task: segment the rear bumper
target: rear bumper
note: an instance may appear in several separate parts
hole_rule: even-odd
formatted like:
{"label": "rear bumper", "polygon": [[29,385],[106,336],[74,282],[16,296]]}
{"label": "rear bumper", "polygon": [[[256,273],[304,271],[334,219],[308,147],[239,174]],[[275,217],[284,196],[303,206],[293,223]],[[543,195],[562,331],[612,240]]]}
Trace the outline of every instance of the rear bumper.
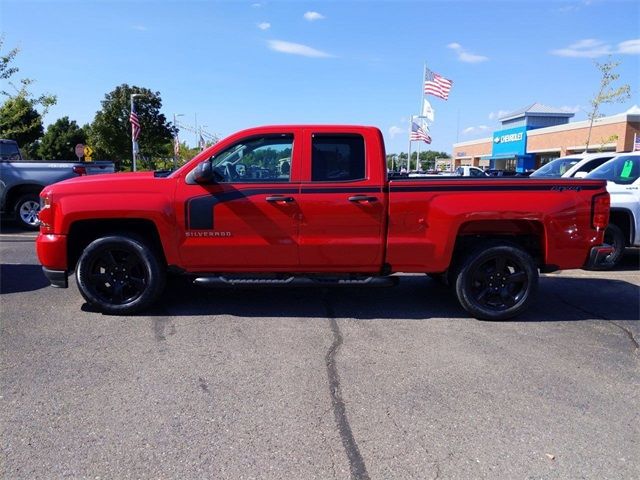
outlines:
{"label": "rear bumper", "polygon": [[592,269],[603,263],[606,257],[614,251],[613,247],[607,244],[598,246],[592,247],[587,264],[582,268],[587,269]]}
{"label": "rear bumper", "polygon": [[43,272],[53,287],[62,288],[68,288],[68,280],[67,271],[63,270],[54,270],[42,267]]}

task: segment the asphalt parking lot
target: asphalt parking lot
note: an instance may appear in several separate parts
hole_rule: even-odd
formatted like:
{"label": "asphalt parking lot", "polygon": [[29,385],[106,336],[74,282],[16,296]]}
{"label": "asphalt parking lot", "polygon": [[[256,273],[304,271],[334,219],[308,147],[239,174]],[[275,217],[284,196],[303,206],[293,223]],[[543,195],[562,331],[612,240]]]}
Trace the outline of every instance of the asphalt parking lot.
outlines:
{"label": "asphalt parking lot", "polygon": [[469,319],[448,290],[424,276],[407,276],[392,289],[202,289],[172,280],[160,305],[143,316],[121,317],[102,315],[85,306],[73,282],[69,290],[50,289],[41,273],[33,248],[34,235],[3,227],[0,236],[1,366],[0,393],[1,449],[0,474],[1,478],[423,478],[640,478],[640,276],[638,252],[630,252],[616,272],[562,272],[543,276],[534,308],[515,321],[495,323]]}

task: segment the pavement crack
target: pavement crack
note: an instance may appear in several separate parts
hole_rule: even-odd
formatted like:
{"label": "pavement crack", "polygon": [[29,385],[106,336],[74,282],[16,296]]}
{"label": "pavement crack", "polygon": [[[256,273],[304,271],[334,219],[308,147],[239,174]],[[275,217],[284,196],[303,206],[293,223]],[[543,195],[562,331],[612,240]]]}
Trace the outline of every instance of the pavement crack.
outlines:
{"label": "pavement crack", "polygon": [[332,407],[336,424],[349,464],[352,479],[357,480],[369,480],[369,476],[363,459],[352,431],[347,415],[345,403],[342,396],[341,383],[337,368],[336,357],[343,342],[343,338],[337,322],[333,308],[327,298],[326,290],[323,301],[333,337],[332,343],[325,356],[325,360],[329,384],[329,391],[332,402]]}

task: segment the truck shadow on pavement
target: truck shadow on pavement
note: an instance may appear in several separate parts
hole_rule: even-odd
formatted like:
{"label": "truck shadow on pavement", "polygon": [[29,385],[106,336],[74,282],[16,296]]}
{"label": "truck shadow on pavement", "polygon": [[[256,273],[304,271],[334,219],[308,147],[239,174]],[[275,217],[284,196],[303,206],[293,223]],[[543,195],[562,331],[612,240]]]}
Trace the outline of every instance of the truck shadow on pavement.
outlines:
{"label": "truck shadow on pavement", "polygon": [[[174,279],[169,283],[161,300],[151,311],[143,312],[142,316],[201,316],[210,317],[221,315],[254,318],[349,318],[361,320],[423,320],[433,318],[470,318],[459,305],[452,291],[425,276],[403,276],[399,285],[392,288],[361,288],[353,287],[331,288],[203,288],[194,286],[181,279]],[[511,322],[541,322],[595,320],[640,320],[640,287],[625,281],[594,278],[545,277],[540,279],[540,287],[536,300],[527,311]],[[86,304],[82,310],[91,310]]]}
{"label": "truck shadow on pavement", "polygon": [[51,285],[43,274],[41,265],[23,264],[2,264],[0,267],[0,294],[7,294],[33,291],[41,289]]}

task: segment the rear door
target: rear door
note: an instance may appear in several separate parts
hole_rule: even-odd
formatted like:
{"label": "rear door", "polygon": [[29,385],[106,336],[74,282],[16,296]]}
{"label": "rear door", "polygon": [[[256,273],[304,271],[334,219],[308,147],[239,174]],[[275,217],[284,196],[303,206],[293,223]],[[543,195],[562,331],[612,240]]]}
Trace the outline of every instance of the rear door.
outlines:
{"label": "rear door", "polygon": [[342,128],[334,130],[328,127],[304,130],[303,169],[299,201],[300,213],[299,252],[301,269],[309,271],[364,272],[378,272],[383,261],[384,243],[383,239],[386,226],[386,198],[384,192],[383,166],[379,164],[384,155],[381,142],[374,129],[365,131],[355,128]]}

